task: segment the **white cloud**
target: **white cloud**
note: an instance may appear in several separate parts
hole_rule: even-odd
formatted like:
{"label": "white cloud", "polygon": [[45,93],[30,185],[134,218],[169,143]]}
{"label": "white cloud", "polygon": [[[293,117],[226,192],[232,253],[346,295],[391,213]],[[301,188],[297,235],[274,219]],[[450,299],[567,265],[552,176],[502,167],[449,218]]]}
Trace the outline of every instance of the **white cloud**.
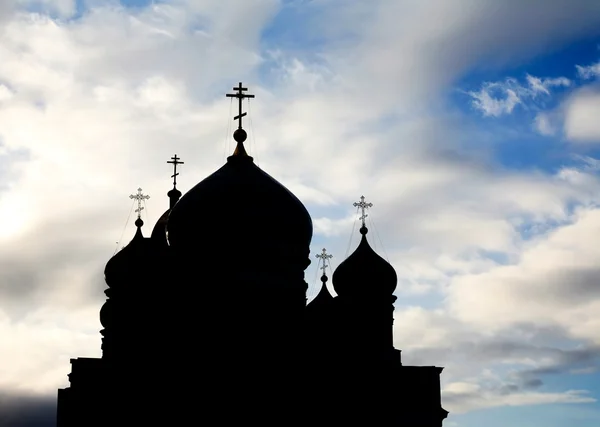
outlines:
{"label": "white cloud", "polygon": [[598,323],[595,313],[600,302],[595,290],[597,280],[600,276],[596,269],[600,258],[600,254],[594,242],[586,237],[594,234],[600,227],[600,209],[579,209],[573,216],[571,224],[550,232],[546,236],[535,239],[526,245],[517,264],[495,267],[484,273],[455,277],[448,289],[448,302],[453,314],[464,321],[491,330],[498,330],[520,322],[532,322],[542,325],[556,325],[569,332],[571,336],[598,343],[597,332]]}
{"label": "white cloud", "polygon": [[[353,81],[361,81],[360,88],[349,88],[349,95],[357,90],[380,94],[382,105],[413,110],[431,101],[440,90],[454,83],[455,79],[471,67],[484,65],[489,68],[510,64],[520,63],[532,53],[546,48],[556,42],[562,44],[583,34],[596,33],[600,6],[591,2],[580,1],[576,3],[562,0],[542,7],[535,2],[525,4],[513,1],[502,2],[462,0],[417,2],[405,1],[385,2],[356,14],[355,29],[366,28],[367,37],[357,44],[362,61],[351,60],[342,63],[350,72],[346,76],[357,76]],[[355,42],[355,38],[347,36],[348,43]],[[405,100],[412,101],[407,106]]]}
{"label": "white cloud", "polygon": [[[5,348],[6,362],[15,372],[0,375],[0,387],[29,388],[55,395],[54,388],[65,384],[69,358],[100,353],[97,313],[103,298],[102,267],[112,253],[131,204],[127,197],[140,185],[152,196],[147,205],[149,226],[166,207],[170,172],[164,162],[176,151],[185,162],[179,181],[183,192],[220,166],[230,150],[228,106],[222,93],[240,80],[247,82],[258,98],[252,105],[252,153],[262,168],[295,191],[314,213],[316,234],[335,250],[334,263],[339,263],[355,218],[348,216],[354,198],[363,193],[376,204],[372,212],[392,261],[410,291],[441,290],[470,310],[469,300],[492,304],[461,281],[489,275],[492,288],[498,288],[497,301],[524,304],[515,286],[507,290],[492,280],[504,268],[484,252],[498,252],[523,273],[523,280],[537,281],[538,266],[524,259],[535,246],[522,240],[518,228],[531,223],[539,227],[535,244],[555,244],[552,236],[542,231],[570,218],[570,203],[587,204],[597,199],[598,185],[588,174],[570,170],[554,176],[536,172],[517,173],[499,170],[487,157],[462,146],[461,141],[474,137],[451,117],[431,117],[428,104],[469,68],[497,54],[489,66],[510,63],[544,50],[548,43],[569,41],[599,26],[596,6],[589,2],[559,1],[540,10],[521,2],[472,2],[466,1],[358,3],[341,9],[332,1],[331,9],[290,30],[324,39],[317,64],[291,49],[275,60],[263,50],[261,34],[280,7],[277,2],[181,1],[135,10],[99,5],[81,18],[65,22],[38,15],[12,15],[0,39],[0,79],[13,96],[0,95],[0,135],[7,149],[28,151],[30,160],[10,161],[11,170],[19,174],[3,192],[0,213],[3,263],[47,273],[42,278],[25,276],[36,291],[21,297],[13,295],[17,278],[3,276],[2,336],[20,340],[13,349]],[[408,362],[436,346],[452,346],[451,337],[470,340],[502,310],[474,310],[473,318],[454,317],[445,310],[413,310],[397,316],[397,325],[413,327],[396,333],[398,347],[405,347]],[[527,92],[530,100],[568,82],[530,77],[525,92],[513,90],[516,104],[490,102],[489,112],[512,111]],[[587,337],[594,323],[585,307],[563,312],[560,323],[578,336]],[[568,259],[584,260],[588,245],[575,246],[565,257],[547,255],[547,259],[564,268]],[[469,366],[457,359],[447,372],[458,382],[467,382]],[[262,84],[262,65],[273,66],[273,84]],[[579,332],[572,329],[578,315],[586,319]],[[428,363],[443,364],[437,353]],[[593,235],[593,226],[582,234]]]}
{"label": "white cloud", "polygon": [[0,102],[7,101],[13,98],[14,94],[6,85],[0,84]]}
{"label": "white cloud", "polygon": [[330,236],[347,235],[350,229],[351,229],[352,225],[356,218],[356,215],[351,215],[353,216],[336,220],[324,217],[320,218],[313,218],[313,223],[314,229],[316,234],[321,234],[328,237]]}
{"label": "white cloud", "polygon": [[576,92],[565,102],[564,109],[564,131],[567,138],[573,142],[584,143],[596,143],[600,142],[600,124],[597,119],[600,114],[600,92],[592,88],[583,88]]}
{"label": "white cloud", "polygon": [[[597,84],[593,83],[584,84],[571,92],[558,107],[550,111],[539,112],[533,122],[533,128],[542,135],[551,136],[562,133],[568,141],[581,144],[596,144],[600,142],[600,127],[596,118],[600,113],[600,95]],[[590,80],[600,75],[600,62],[586,66],[576,65],[578,76],[585,80]],[[541,86],[536,81],[533,85],[541,93],[547,93],[543,84]],[[553,86],[565,84],[559,79],[552,82]]]}
{"label": "white cloud", "polygon": [[534,100],[540,94],[547,95],[551,95],[550,88],[571,86],[570,80],[564,77],[552,78],[547,78],[543,79],[527,74],[526,76],[527,86],[520,84],[515,78],[508,78],[503,81],[484,83],[479,91],[470,91],[466,93],[473,98],[472,103],[474,107],[482,112],[484,116],[490,116],[497,117],[507,114],[511,114],[517,105]]}
{"label": "white cloud", "polygon": [[529,86],[529,89],[532,93],[534,98],[539,92],[550,96],[550,92],[549,88],[554,87],[567,87],[571,85],[571,81],[565,77],[549,78],[542,79],[528,74],[525,76]]}
{"label": "white cloud", "polygon": [[78,308],[72,307],[69,311],[69,316],[65,316],[61,309],[42,308],[17,321],[12,321],[0,310],[0,330],[4,338],[0,344],[3,360],[11,363],[3,363],[0,368],[2,390],[10,389],[23,393],[38,393],[47,395],[58,386],[68,386],[67,376],[70,372],[69,359],[73,357],[100,357],[100,336],[98,332],[101,328],[98,319],[98,306],[88,306]]}
{"label": "white cloud", "polygon": [[543,135],[547,136],[551,136],[556,134],[557,130],[555,126],[552,122],[550,117],[548,113],[542,112],[537,114],[534,120],[534,129]]}
{"label": "white cloud", "polygon": [[584,79],[591,79],[595,77],[600,76],[600,62],[597,62],[597,63],[586,66],[584,66],[576,65],[576,69],[579,76]]}
{"label": "white cloud", "polygon": [[[516,105],[522,103],[521,99],[515,90],[510,88],[506,88],[497,83],[488,83],[479,92],[469,92],[469,94],[473,99],[473,106],[483,112],[484,116],[490,116],[497,117],[506,114],[511,114]],[[491,93],[494,89],[499,89],[504,97],[501,98],[494,97]]]}
{"label": "white cloud", "polygon": [[37,11],[48,13],[63,19],[67,19],[73,16],[77,10],[77,4],[76,0],[13,0],[16,4],[27,9]]}

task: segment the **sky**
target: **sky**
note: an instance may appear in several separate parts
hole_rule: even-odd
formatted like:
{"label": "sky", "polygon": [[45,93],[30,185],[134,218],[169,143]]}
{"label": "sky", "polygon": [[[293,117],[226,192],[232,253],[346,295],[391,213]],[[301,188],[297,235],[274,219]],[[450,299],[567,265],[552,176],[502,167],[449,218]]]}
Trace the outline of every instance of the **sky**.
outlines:
{"label": "sky", "polygon": [[240,80],[256,97],[247,104],[248,151],[258,165],[300,197],[313,218],[312,265],[305,271],[309,298],[319,291],[317,254],[326,247],[334,269],[358,244],[356,203],[362,194],[372,204],[367,221],[371,246],[395,267],[399,280],[396,291],[394,341],[406,364],[442,366],[442,404],[450,413],[444,427],[551,427],[600,425],[600,207],[600,2],[593,0],[375,0],[350,2],[339,0],[120,0],[3,0],[0,4],[0,414],[1,426],[53,426],[57,388],[68,386],[69,358],[101,356],[98,312],[105,298],[103,268],[114,252],[134,237],[132,194],[140,187],[149,195],[143,213],[145,235],[167,207],[172,170],[166,162],[176,153],[183,160],[177,185],[184,193],[223,164],[235,145],[231,137],[235,107],[226,95]]}

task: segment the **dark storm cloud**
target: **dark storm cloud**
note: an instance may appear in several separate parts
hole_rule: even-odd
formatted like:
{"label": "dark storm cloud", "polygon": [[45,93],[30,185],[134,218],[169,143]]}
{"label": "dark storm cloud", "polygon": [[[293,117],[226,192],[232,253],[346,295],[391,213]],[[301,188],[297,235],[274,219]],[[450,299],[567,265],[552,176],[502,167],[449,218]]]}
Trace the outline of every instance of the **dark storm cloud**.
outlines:
{"label": "dark storm cloud", "polygon": [[539,301],[540,304],[548,303],[566,306],[570,306],[582,304],[600,297],[600,268],[596,267],[563,267],[559,269],[553,269],[547,273],[545,277],[540,277],[540,283],[533,283],[521,278],[516,278],[507,283],[514,287],[525,299],[533,301]]}
{"label": "dark storm cloud", "polygon": [[536,389],[543,385],[544,377],[548,375],[565,374],[577,370],[583,373],[600,364],[600,346],[584,345],[578,348],[561,348],[566,342],[570,342],[568,333],[560,327],[547,327],[530,324],[520,324],[489,337],[483,337],[478,335],[459,337],[451,345],[436,347],[408,349],[403,354],[403,361],[407,364],[433,364],[452,367],[452,372],[457,373],[461,372],[465,375],[472,375],[476,366],[488,366],[498,363],[513,363],[518,366],[524,359],[539,364],[535,367],[519,370],[508,375],[507,382],[499,392],[506,394],[522,390]]}
{"label": "dark storm cloud", "polygon": [[569,374],[574,370],[579,369],[588,369],[592,373],[590,368],[594,368],[600,364],[600,348],[595,346],[590,347],[570,350],[553,349],[555,362],[551,365],[537,368],[522,370],[515,373],[514,377],[517,378],[524,387],[534,388],[543,384],[543,377],[550,375]]}
{"label": "dark storm cloud", "polygon": [[108,238],[104,244],[101,239],[94,238],[94,234],[103,229],[108,220],[99,212],[94,215],[80,215],[57,221],[48,222],[34,229],[11,244],[0,247],[0,308],[12,317],[19,317],[48,297],[59,292],[70,292],[65,303],[81,303],[101,301],[104,297],[103,291],[106,287],[104,281],[103,268],[112,255]]}
{"label": "dark storm cloud", "polygon": [[600,348],[593,346],[577,349],[567,350],[552,346],[546,345],[539,345],[534,343],[523,341],[508,341],[502,338],[498,338],[498,341],[494,341],[475,343],[465,343],[465,349],[485,359],[504,359],[513,357],[517,358],[526,357],[531,357],[535,359],[552,358],[559,364],[572,366],[584,362],[592,361],[600,355]]}
{"label": "dark storm cloud", "polygon": [[585,302],[600,296],[600,268],[565,268],[560,270],[553,272],[552,276],[548,277],[548,281],[546,285],[543,289],[543,294],[541,297],[563,302],[567,304],[573,304]]}
{"label": "dark storm cloud", "polygon": [[498,392],[503,395],[505,395],[517,392],[520,389],[518,385],[514,384],[506,384],[498,388]]}
{"label": "dark storm cloud", "polygon": [[55,427],[56,423],[56,399],[51,397],[46,397],[26,395],[13,394],[7,391],[0,391],[0,426],[5,427]]}
{"label": "dark storm cloud", "polygon": [[542,386],[543,382],[540,378],[536,378],[534,379],[527,380],[523,382],[522,387],[528,389],[536,389]]}

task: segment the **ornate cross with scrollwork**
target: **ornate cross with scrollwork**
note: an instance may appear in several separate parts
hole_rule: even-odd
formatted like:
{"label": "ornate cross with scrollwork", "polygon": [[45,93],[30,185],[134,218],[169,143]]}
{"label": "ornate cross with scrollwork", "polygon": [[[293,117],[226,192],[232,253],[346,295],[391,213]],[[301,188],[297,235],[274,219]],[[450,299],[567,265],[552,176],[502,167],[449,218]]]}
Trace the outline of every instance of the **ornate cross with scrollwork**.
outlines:
{"label": "ornate cross with scrollwork", "polygon": [[326,275],[326,268],[329,266],[326,264],[326,260],[330,259],[334,256],[330,254],[326,254],[328,253],[324,247],[321,254],[317,254],[316,257],[317,258],[322,260],[322,266],[319,268],[323,270],[323,275]]}
{"label": "ornate cross with scrollwork", "polygon": [[352,204],[354,205],[352,206],[360,208],[362,214],[360,218],[358,218],[362,220],[362,226],[365,227],[365,221],[368,216],[369,215],[364,212],[369,208],[373,206],[373,204],[371,203],[367,203],[365,202],[365,198],[366,197],[362,196],[360,198],[360,202],[356,202]]}
{"label": "ornate cross with scrollwork", "polygon": [[137,200],[138,206],[138,208],[134,211],[138,214],[138,218],[141,218],[141,212],[144,208],[142,205],[143,201],[150,198],[150,196],[148,195],[144,195],[141,188],[138,188],[137,193],[138,194],[133,194],[129,196],[131,200],[132,199],[133,199]]}

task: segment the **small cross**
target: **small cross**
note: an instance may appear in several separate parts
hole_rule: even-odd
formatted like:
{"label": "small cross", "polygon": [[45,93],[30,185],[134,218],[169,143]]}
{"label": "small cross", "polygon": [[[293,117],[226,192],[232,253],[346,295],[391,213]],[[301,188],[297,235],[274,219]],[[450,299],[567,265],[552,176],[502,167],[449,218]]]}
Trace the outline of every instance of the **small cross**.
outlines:
{"label": "small cross", "polygon": [[171,156],[172,161],[167,161],[168,164],[173,164],[174,169],[174,173],[171,177],[173,178],[173,182],[174,188],[176,185],[176,177],[180,174],[176,172],[177,166],[177,165],[182,164],[184,164],[184,162],[179,162],[180,158],[175,154],[172,158]]}
{"label": "small cross", "polygon": [[143,201],[150,198],[150,196],[142,194],[142,188],[138,188],[137,193],[138,194],[133,194],[129,196],[131,200],[132,199],[133,199],[137,200],[138,204],[138,209],[134,210],[138,214],[138,218],[141,218],[141,212],[144,208],[142,206]]}
{"label": "small cross", "polygon": [[247,113],[242,113],[242,102],[244,98],[253,98],[256,96],[249,94],[244,94],[243,92],[248,90],[247,88],[243,87],[240,81],[238,87],[235,87],[232,89],[238,93],[226,94],[226,97],[233,97],[237,98],[239,102],[238,107],[239,112],[237,116],[234,117],[234,120],[239,120],[238,129],[242,129],[242,117],[246,116]]}
{"label": "small cross", "polygon": [[368,216],[369,215],[365,213],[366,209],[367,209],[373,206],[372,203],[365,203],[365,198],[366,197],[362,196],[360,198],[360,202],[356,202],[352,205],[361,209],[362,214],[360,218],[358,218],[362,220],[362,226],[365,227],[365,221]]}
{"label": "small cross", "polygon": [[334,256],[330,254],[326,254],[328,253],[324,247],[321,254],[317,254],[316,256],[317,258],[322,260],[322,267],[319,268],[323,270],[323,275],[326,275],[326,268],[329,266],[326,264],[326,260],[330,259]]}

